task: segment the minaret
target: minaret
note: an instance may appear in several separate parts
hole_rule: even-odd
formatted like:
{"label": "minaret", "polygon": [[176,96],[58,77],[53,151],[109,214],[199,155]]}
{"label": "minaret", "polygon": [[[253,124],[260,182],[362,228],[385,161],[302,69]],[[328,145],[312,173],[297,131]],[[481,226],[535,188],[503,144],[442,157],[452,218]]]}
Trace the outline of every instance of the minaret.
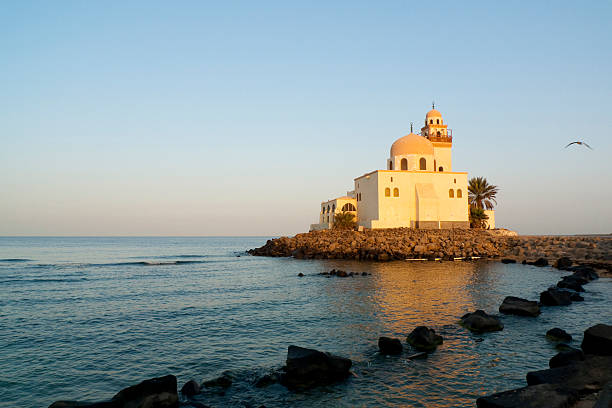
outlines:
{"label": "minaret", "polygon": [[434,147],[434,155],[436,163],[435,171],[452,171],[452,157],[451,153],[452,143],[452,130],[447,128],[443,121],[441,113],[435,109],[435,104],[432,102],[432,108],[426,115],[424,127],[421,128],[421,135],[431,141]]}

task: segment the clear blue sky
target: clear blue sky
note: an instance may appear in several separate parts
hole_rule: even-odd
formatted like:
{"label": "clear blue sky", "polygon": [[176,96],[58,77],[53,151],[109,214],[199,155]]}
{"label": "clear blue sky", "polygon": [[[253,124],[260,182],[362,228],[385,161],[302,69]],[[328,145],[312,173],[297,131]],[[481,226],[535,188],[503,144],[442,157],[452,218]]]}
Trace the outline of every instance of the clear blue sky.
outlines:
{"label": "clear blue sky", "polygon": [[[454,133],[453,168],[499,185],[497,224],[525,233],[612,233],[612,2],[442,2],[251,2],[147,2],[22,1],[4,2],[0,7],[0,235],[272,235],[302,232],[317,219],[320,202],[352,190],[354,177],[384,167],[392,141],[408,133],[411,120],[420,126],[433,99]],[[563,147],[577,138],[588,142],[595,150]]]}

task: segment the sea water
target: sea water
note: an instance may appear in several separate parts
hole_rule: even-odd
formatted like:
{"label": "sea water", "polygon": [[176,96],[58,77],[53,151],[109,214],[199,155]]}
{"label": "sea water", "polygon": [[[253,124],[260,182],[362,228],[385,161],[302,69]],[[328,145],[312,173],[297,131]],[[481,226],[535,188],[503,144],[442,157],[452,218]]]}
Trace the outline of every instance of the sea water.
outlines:
{"label": "sea water", "polygon": [[[527,371],[548,368],[548,361],[556,352],[553,343],[545,338],[546,330],[558,326],[574,336],[572,346],[579,347],[584,329],[599,322],[612,323],[612,280],[603,278],[586,285],[585,301],[564,307],[545,307],[538,318],[503,316],[504,331],[479,335],[472,334],[456,323],[464,313],[480,309],[494,314],[505,296],[512,295],[537,300],[540,292],[555,284],[564,273],[554,269],[489,262],[421,262],[399,261],[386,263],[251,257],[244,250],[263,245],[267,238],[174,238],[162,237],[82,238],[2,237],[0,246],[0,407],[45,407],[59,399],[98,400],[112,397],[119,390],[149,378],[171,374],[178,376],[179,387],[191,378],[200,381],[228,373],[234,382],[225,392],[209,389],[195,399],[213,407],[355,407],[386,406],[433,407],[474,407],[476,397],[525,385]],[[301,392],[290,392],[278,384],[258,389],[253,382],[283,365],[290,344],[332,352],[353,359],[353,375],[342,383]],[[401,356],[386,357],[377,353],[378,336],[405,338],[418,325],[427,325],[444,337],[444,344],[423,360],[408,360],[409,349]],[[318,274],[335,268],[372,275],[345,278],[327,277]]]}

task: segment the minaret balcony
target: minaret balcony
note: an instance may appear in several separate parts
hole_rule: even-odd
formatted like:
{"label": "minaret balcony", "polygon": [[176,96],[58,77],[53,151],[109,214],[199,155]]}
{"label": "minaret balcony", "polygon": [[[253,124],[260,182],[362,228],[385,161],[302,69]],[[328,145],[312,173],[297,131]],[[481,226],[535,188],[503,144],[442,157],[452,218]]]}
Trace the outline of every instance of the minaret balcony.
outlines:
{"label": "minaret balcony", "polygon": [[452,143],[452,136],[429,136],[426,138],[432,142],[439,142]]}

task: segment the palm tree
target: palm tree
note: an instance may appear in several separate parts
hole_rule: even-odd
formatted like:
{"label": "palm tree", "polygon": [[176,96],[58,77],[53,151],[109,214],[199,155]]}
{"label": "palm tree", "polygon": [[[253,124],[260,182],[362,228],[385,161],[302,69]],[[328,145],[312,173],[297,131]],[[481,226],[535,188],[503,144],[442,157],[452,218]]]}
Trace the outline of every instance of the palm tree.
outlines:
{"label": "palm tree", "polygon": [[485,177],[474,177],[469,180],[468,191],[468,200],[470,205],[477,208],[491,210],[497,203],[495,199],[496,195],[498,192],[498,187],[494,185],[489,185]]}
{"label": "palm tree", "polygon": [[469,220],[471,228],[484,228],[485,222],[489,217],[485,213],[483,209],[474,206],[470,206]]}
{"label": "palm tree", "polygon": [[356,217],[352,213],[348,212],[342,212],[335,215],[333,225],[333,229],[354,229],[356,225],[354,218]]}

